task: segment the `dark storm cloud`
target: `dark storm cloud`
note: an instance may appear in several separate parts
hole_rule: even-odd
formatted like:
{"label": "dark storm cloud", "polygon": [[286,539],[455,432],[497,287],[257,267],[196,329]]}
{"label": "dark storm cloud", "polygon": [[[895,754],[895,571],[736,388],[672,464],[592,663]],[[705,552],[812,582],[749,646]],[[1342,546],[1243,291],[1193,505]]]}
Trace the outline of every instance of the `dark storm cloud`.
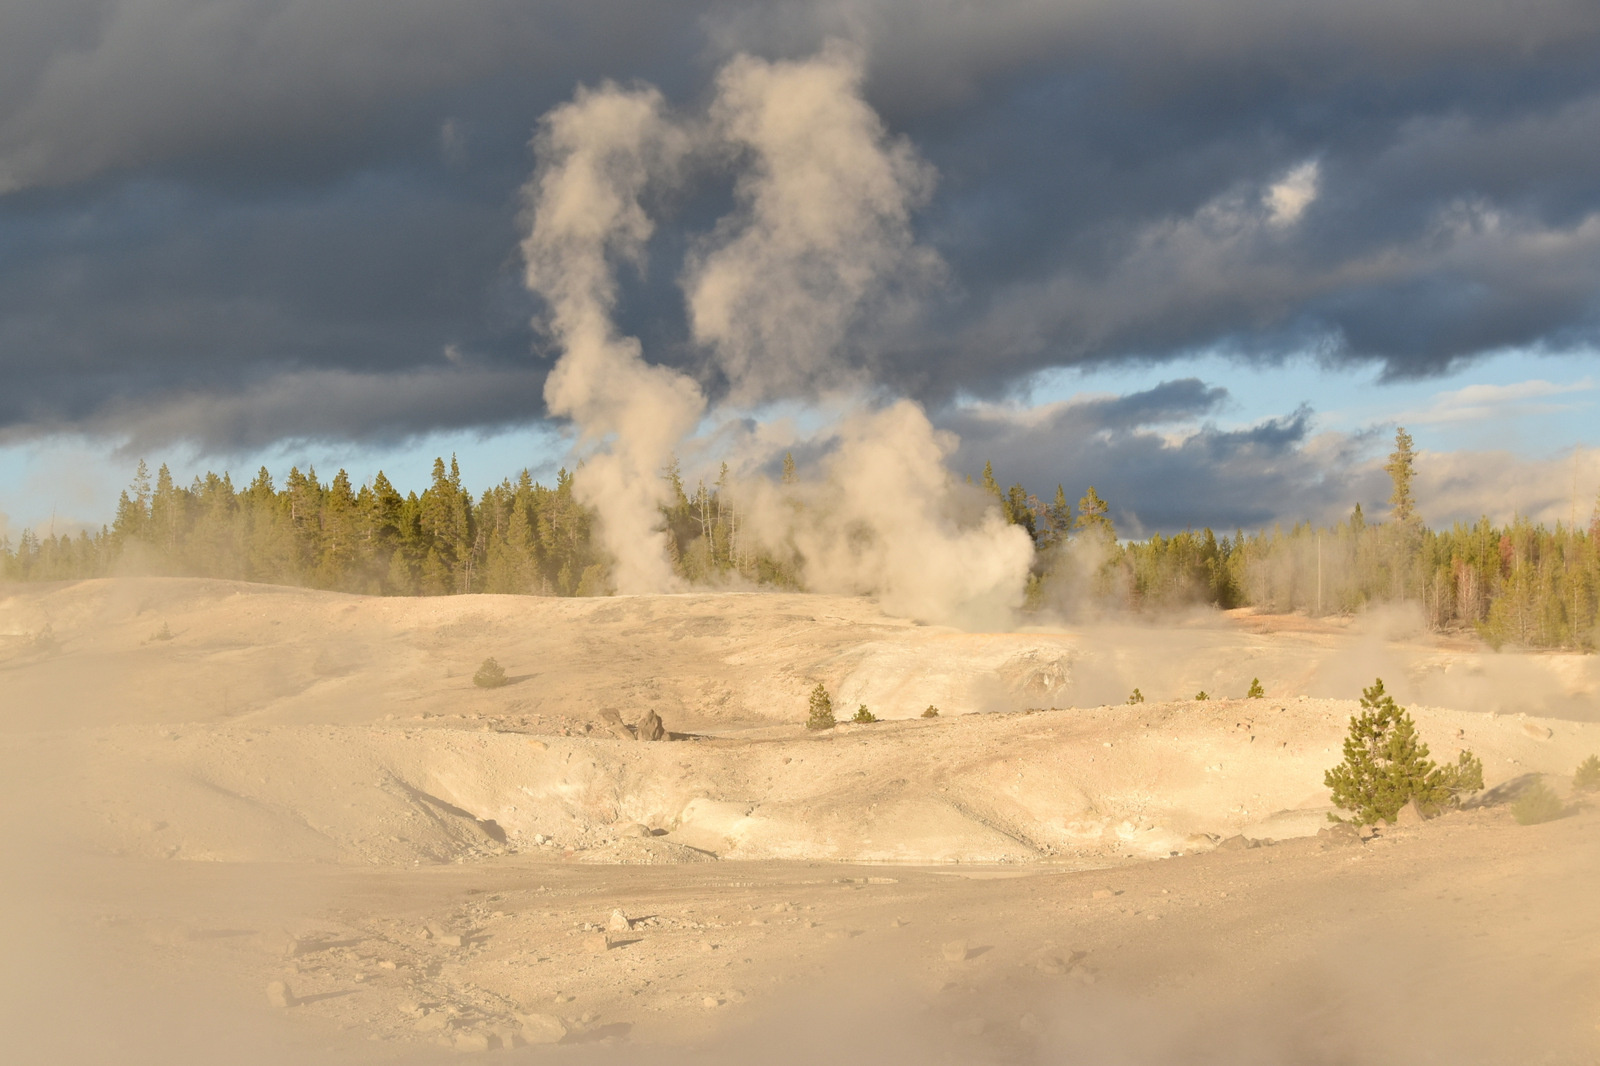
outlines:
{"label": "dark storm cloud", "polygon": [[[917,225],[948,265],[950,283],[917,320],[854,350],[886,388],[937,401],[959,394],[1001,395],[1040,368],[1171,357],[1217,346],[1260,361],[1310,349],[1333,361],[1379,361],[1391,376],[1423,375],[1504,345],[1592,346],[1600,324],[1600,8],[1586,0],[1362,0],[1321,6],[1266,0],[975,3],[933,0],[779,3],[379,0],[0,0],[0,423],[13,436],[65,425],[197,437],[204,446],[300,435],[337,437],[491,424],[538,413],[543,360],[516,258],[518,190],[533,164],[526,145],[539,117],[582,82],[648,80],[685,108],[704,101],[717,62],[736,49],[799,57],[834,35],[863,45],[870,102],[940,171],[940,185]],[[676,281],[685,251],[728,202],[717,188],[668,205],[648,273],[626,287],[623,322],[659,361],[704,368],[687,339]],[[1263,462],[1267,445],[1220,436],[1203,445],[1236,463]],[[456,389],[447,350],[481,378],[518,382],[504,391]],[[281,400],[320,375],[345,383],[307,406]],[[181,398],[196,397],[209,415],[177,418]]]}
{"label": "dark storm cloud", "polygon": [[[402,441],[418,433],[417,426],[472,426],[492,429],[526,421],[528,411],[537,408],[544,375],[504,368],[466,367],[375,373],[319,370],[276,374],[263,381],[221,390],[175,388],[162,394],[108,400],[90,417],[72,423],[70,428],[119,436],[126,454],[141,454],[172,440],[198,441],[208,453],[222,455],[247,453],[286,440],[304,442],[357,439],[382,443]],[[45,421],[33,428],[46,431],[59,427]],[[0,428],[0,443],[15,434]]]}
{"label": "dark storm cloud", "polygon": [[1120,533],[1141,535],[1203,525],[1221,530],[1254,529],[1309,517],[1329,522],[1342,518],[1357,501],[1369,508],[1387,494],[1387,481],[1371,459],[1371,441],[1361,437],[1309,435],[1311,412],[1306,408],[1241,429],[1223,430],[1197,421],[1226,403],[1227,391],[1186,378],[1122,397],[1065,401],[1020,412],[1006,407],[961,407],[946,412],[939,422],[962,438],[953,465],[974,472],[990,461],[1002,485],[1020,483],[1047,503],[1059,483],[1073,503],[1091,484],[1108,501]]}

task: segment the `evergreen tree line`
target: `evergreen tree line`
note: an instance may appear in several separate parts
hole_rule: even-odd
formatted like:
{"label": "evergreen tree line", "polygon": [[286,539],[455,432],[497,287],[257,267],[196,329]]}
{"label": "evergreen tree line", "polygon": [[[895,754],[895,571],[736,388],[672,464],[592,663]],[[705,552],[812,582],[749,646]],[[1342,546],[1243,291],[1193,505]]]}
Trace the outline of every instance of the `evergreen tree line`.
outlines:
{"label": "evergreen tree line", "polygon": [[[1092,486],[1072,505],[1060,484],[1047,504],[1019,483],[1004,490],[987,464],[981,482],[1007,521],[1023,528],[1037,548],[1027,596],[1030,608],[1153,611],[1201,604],[1337,615],[1379,602],[1416,601],[1433,628],[1475,630],[1495,644],[1593,649],[1600,592],[1600,504],[1587,529],[1539,526],[1521,518],[1501,527],[1487,520],[1434,531],[1419,521],[1411,491],[1414,462],[1409,436],[1401,429],[1387,468],[1394,486],[1388,521],[1368,522],[1359,506],[1332,528],[1298,526],[1219,536],[1211,528],[1119,541],[1106,503]],[[381,595],[439,595],[481,592],[547,595],[604,595],[609,589],[608,562],[593,535],[594,515],[574,498],[571,473],[561,470],[553,488],[535,482],[526,470],[473,498],[452,460],[435,459],[429,488],[402,496],[381,472],[358,489],[342,469],[325,485],[313,470],[292,469],[280,487],[263,467],[249,484],[237,489],[227,474],[208,473],[183,488],[163,464],[152,481],[144,462],[120,499],[112,526],[71,536],[21,535],[17,543],[0,542],[0,580],[68,580],[131,572],[228,578]],[[732,579],[800,589],[802,560],[770,554],[750,542],[724,466],[715,484],[687,487],[675,462],[665,471],[670,499],[662,517],[674,568],[691,583]],[[796,479],[793,461],[785,457],[784,481]]]}

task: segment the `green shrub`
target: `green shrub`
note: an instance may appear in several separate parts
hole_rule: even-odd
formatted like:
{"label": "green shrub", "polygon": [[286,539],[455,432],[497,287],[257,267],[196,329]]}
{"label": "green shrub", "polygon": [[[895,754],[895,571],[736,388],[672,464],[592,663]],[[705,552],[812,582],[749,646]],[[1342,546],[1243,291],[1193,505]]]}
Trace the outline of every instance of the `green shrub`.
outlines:
{"label": "green shrub", "polygon": [[1484,788],[1483,767],[1482,762],[1469,750],[1459,752],[1456,764],[1441,766],[1441,785],[1450,791],[1452,798],[1462,793],[1479,791]]}
{"label": "green shrub", "polygon": [[1600,758],[1592,754],[1579,765],[1574,775],[1573,784],[1574,789],[1578,791],[1600,791]]}
{"label": "green shrub", "polygon": [[867,724],[874,723],[878,721],[877,717],[871,713],[865,704],[861,704],[851,720],[853,722],[863,724]]}
{"label": "green shrub", "polygon": [[1256,699],[1264,698],[1265,693],[1258,677],[1253,678],[1247,693],[1247,698]]}
{"label": "green shrub", "polygon": [[809,700],[809,713],[806,725],[807,730],[824,730],[833,728],[836,724],[831,699],[823,684],[819,682],[811,694]]}
{"label": "green shrub", "polygon": [[1192,698],[1197,701],[1204,701],[1210,699],[1209,695],[1203,690],[1201,690]]}
{"label": "green shrub", "polygon": [[175,638],[167,622],[163,622],[162,627],[149,638],[153,641],[169,641]]}
{"label": "green shrub", "polygon": [[495,688],[503,686],[509,682],[503,669],[494,658],[490,657],[483,662],[473,676],[473,683],[479,688]]}
{"label": "green shrub", "polygon": [[1126,701],[1128,705],[1135,705],[1145,703],[1145,698],[1139,688],[1135,687]]}
{"label": "green shrub", "polygon": [[[1417,737],[1413,720],[1385,691],[1380,678],[1364,691],[1360,702],[1365,712],[1351,718],[1349,734],[1343,744],[1344,762],[1325,773],[1324,783],[1330,788],[1335,806],[1354,814],[1348,821],[1361,825],[1394,820],[1401,808],[1414,798],[1425,813],[1432,813],[1455,798],[1451,782],[1462,772],[1460,762],[1449,776],[1428,758],[1429,748]],[[1467,752],[1463,757],[1476,767],[1481,787],[1481,764]],[[1331,814],[1330,820],[1346,821]]]}
{"label": "green shrub", "polygon": [[1564,805],[1556,794],[1541,778],[1521,793],[1511,806],[1512,815],[1518,823],[1524,825],[1531,825],[1550,821],[1560,817],[1564,812]]}
{"label": "green shrub", "polygon": [[922,713],[920,717],[927,718],[933,718],[938,717],[940,712],[935,706],[930,704]]}

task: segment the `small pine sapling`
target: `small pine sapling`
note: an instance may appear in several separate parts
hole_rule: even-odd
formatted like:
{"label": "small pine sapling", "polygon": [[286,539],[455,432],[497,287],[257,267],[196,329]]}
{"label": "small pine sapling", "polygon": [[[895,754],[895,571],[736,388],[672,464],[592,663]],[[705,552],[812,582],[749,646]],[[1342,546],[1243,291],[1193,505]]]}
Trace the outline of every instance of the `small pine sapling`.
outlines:
{"label": "small pine sapling", "polygon": [[1522,825],[1533,825],[1557,819],[1566,812],[1560,798],[1541,778],[1525,789],[1512,804],[1511,811],[1516,821]]}
{"label": "small pine sapling", "polygon": [[1135,687],[1126,701],[1128,705],[1133,705],[1145,703],[1145,698],[1139,688]]}
{"label": "small pine sapling", "polygon": [[153,641],[168,641],[174,639],[174,635],[168,623],[164,621],[160,629],[153,634],[150,639]]}
{"label": "small pine sapling", "polygon": [[857,711],[851,719],[852,722],[862,724],[870,724],[878,721],[877,717],[871,713],[867,706],[864,703],[859,706]]}
{"label": "small pine sapling", "polygon": [[1246,698],[1255,699],[1260,699],[1265,697],[1265,692],[1258,677],[1252,679]]}
{"label": "small pine sapling", "polygon": [[836,725],[831,698],[827,692],[823,684],[819,682],[811,693],[809,700],[809,713],[805,728],[815,731],[831,729]]}
{"label": "small pine sapling", "polygon": [[939,711],[936,706],[930,704],[922,713],[920,717],[927,718],[934,718],[939,716]]}
{"label": "small pine sapling", "polygon": [[1441,768],[1441,785],[1449,791],[1452,804],[1463,793],[1480,791],[1484,788],[1483,763],[1469,750],[1461,750],[1455,764],[1447,764]]}
{"label": "small pine sapling", "polygon": [[1600,757],[1592,754],[1578,766],[1574,775],[1573,784],[1574,790],[1588,792],[1600,791]]}
{"label": "small pine sapling", "polygon": [[497,688],[507,684],[508,680],[504,670],[493,657],[488,657],[480,666],[473,676],[474,685],[481,688]]}
{"label": "small pine sapling", "polygon": [[1197,701],[1204,701],[1210,699],[1208,693],[1201,689],[1193,698]]}
{"label": "small pine sapling", "polygon": [[[1365,712],[1350,719],[1350,730],[1343,746],[1345,761],[1324,774],[1335,806],[1353,813],[1349,821],[1361,825],[1394,820],[1401,808],[1414,798],[1425,813],[1432,813],[1454,797],[1445,774],[1428,756],[1429,748],[1417,737],[1414,723],[1405,709],[1399,707],[1379,679],[1364,691],[1360,702]],[[1330,821],[1346,821],[1331,813]],[[1476,767],[1481,781],[1481,764]]]}

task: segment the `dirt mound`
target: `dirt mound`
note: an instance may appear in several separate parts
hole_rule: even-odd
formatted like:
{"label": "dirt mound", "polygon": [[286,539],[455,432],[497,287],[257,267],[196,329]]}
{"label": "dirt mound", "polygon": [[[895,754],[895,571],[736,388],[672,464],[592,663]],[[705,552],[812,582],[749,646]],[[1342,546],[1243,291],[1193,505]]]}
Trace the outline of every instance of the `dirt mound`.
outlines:
{"label": "dirt mound", "polygon": [[[671,596],[572,601],[503,597],[385,600],[206,581],[102,582],[21,590],[0,601],[0,632],[50,625],[59,645],[7,664],[0,728],[23,738],[72,785],[62,825],[106,851],[156,858],[400,865],[476,861],[516,852],[618,862],[690,861],[702,858],[923,862],[1127,861],[1193,851],[1236,834],[1279,839],[1315,833],[1329,810],[1321,772],[1335,762],[1352,702],[1285,694],[1283,675],[1346,669],[1366,638],[1322,629],[1277,638],[1219,621],[1170,631],[1159,654],[1148,629],[974,634],[889,620],[864,600],[789,595]],[[1600,744],[1596,726],[1521,716],[1489,716],[1418,706],[1413,713],[1439,757],[1469,747],[1484,759],[1490,785],[1532,770],[1563,772]],[[821,678],[842,708],[865,702],[884,721],[808,735],[800,726],[807,692]],[[1157,700],[1179,683],[1221,694],[1263,676],[1269,699]],[[1151,702],[1081,707],[1072,700],[1139,677]],[[471,672],[489,654],[506,665],[512,684],[488,692],[471,685]],[[662,716],[678,739],[643,745],[624,724]],[[614,827],[634,822],[665,835],[618,840]]]}

